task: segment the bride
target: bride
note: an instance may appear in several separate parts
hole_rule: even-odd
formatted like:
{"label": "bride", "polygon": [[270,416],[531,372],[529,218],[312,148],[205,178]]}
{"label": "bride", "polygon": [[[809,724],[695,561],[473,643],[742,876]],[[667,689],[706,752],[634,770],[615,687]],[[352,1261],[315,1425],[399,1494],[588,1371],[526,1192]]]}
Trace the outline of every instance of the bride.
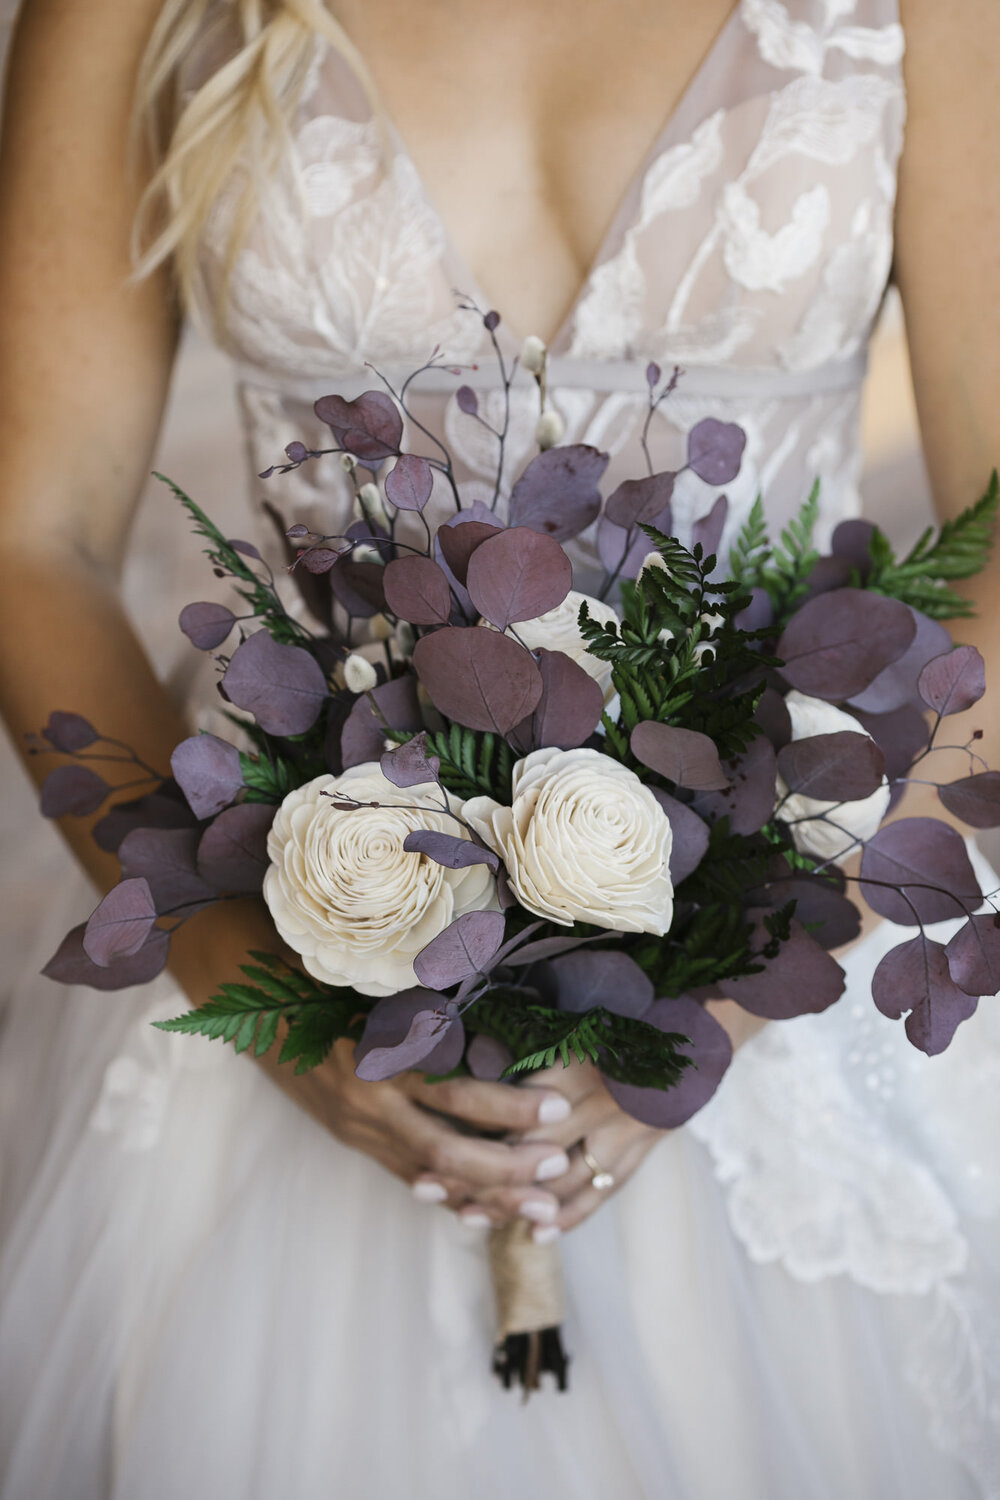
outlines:
{"label": "bride", "polygon": [[[759,1030],[728,1001],[712,1006],[740,1049],[717,1097],[684,1129],[662,1137],[623,1115],[587,1068],[552,1072],[531,1086],[359,1082],[346,1046],[305,1077],[152,1029],[149,1022],[207,997],[263,936],[257,908],[218,910],[187,927],[170,977],[139,993],[69,995],[36,976],[63,931],[89,911],[87,889],[67,883],[29,934],[0,1042],[3,1140],[0,1467],[4,1500],[361,1500],[533,1496],[564,1500],[951,1500],[1000,1495],[1000,1016],[986,999],[944,1056],[925,1059],[870,1005],[869,975],[894,938],[876,926],[842,957],[849,990],[831,1011]],[[376,368],[416,368],[437,344],[490,399],[481,324],[454,296],[499,309],[508,353],[530,332],[549,343],[551,398],[569,439],[612,449],[611,481],[637,472],[646,360],[687,370],[649,437],[658,469],[703,415],[741,422],[748,456],[728,500],[737,527],[759,488],[779,524],[820,477],[824,532],[857,510],[859,396],[868,337],[891,273],[905,303],[926,455],[943,516],[976,498],[1000,449],[994,168],[1000,153],[993,72],[1000,26],[993,0],[968,0],[958,13],[923,0],[617,0],[617,4],[371,0],[25,0],[12,51],[0,178],[0,400],[3,585],[0,591],[0,690],[14,736],[36,729],[54,706],[82,712],[157,764],[213,708],[210,682],[171,696],[156,680],[117,598],[132,506],[151,462],[184,308],[204,318],[233,359],[254,474],[315,433],[314,396],[364,390]],[[564,1236],[572,1391],[519,1405],[489,1377],[490,1314],[484,1231],[522,1215],[542,1242]],[[249,529],[265,499],[287,518],[340,528],[351,502],[345,475],[330,463],[252,486]],[[416,415],[449,442],[473,498],[492,460],[441,379],[415,388]],[[515,389],[509,474],[531,455],[534,418],[529,387]],[[984,578],[965,638],[996,647],[999,589]],[[674,507],[681,539],[716,496],[679,483]],[[117,873],[74,821],[64,831],[97,883]],[[139,172],[125,170],[129,127],[139,129]],[[584,536],[575,559],[584,587],[595,544]],[[622,1189],[600,1192],[584,1150]],[[150,601],[172,568],[153,559]],[[985,754],[1000,765],[995,707]]]}

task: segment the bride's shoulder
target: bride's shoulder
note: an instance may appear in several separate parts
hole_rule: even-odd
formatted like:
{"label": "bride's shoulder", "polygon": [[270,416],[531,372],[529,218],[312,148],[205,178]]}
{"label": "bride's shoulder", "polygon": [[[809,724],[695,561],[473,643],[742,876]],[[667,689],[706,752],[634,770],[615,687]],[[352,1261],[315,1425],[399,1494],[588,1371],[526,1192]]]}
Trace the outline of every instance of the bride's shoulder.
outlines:
{"label": "bride's shoulder", "polygon": [[960,115],[966,115],[977,106],[981,93],[995,90],[995,52],[1000,43],[1000,7],[995,0],[964,0],[960,7],[942,6],[939,0],[897,0],[906,40],[906,83],[911,106],[932,109],[939,104],[958,105]]}

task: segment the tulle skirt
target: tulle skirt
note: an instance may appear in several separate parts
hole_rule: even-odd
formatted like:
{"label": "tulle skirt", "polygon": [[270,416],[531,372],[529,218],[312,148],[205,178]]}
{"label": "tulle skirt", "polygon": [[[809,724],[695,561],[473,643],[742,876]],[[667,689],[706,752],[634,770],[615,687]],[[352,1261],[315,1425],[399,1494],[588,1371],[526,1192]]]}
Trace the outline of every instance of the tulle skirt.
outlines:
{"label": "tulle skirt", "polygon": [[871,1007],[867,976],[895,934],[883,928],[850,955],[848,993],[829,1013],[769,1027],[741,1051],[717,1098],[690,1126],[663,1139],[634,1180],[563,1244],[569,1296],[570,1393],[545,1389],[525,1405],[489,1374],[492,1310],[484,1239],[324,1133],[251,1063],[215,1042],[165,1035],[148,1024],[184,1007],[171,982],[118,996],[66,991],[34,977],[59,935],[88,908],[81,886],[39,936],[9,1010],[0,1048],[3,1141],[0,1467],[2,1500],[507,1500],[513,1495],[561,1500],[951,1500],[1000,1495],[999,1206],[1000,1006],[985,1000],[944,1057],[924,1060]]}

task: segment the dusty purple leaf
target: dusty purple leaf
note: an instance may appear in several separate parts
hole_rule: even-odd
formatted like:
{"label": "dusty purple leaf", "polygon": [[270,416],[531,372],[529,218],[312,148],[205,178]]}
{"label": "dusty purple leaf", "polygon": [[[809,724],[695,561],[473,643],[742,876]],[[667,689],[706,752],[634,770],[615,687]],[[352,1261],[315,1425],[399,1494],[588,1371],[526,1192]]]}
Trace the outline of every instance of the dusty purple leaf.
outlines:
{"label": "dusty purple leaf", "polygon": [[415,645],[413,664],[435,706],[448,719],[475,730],[493,731],[505,736],[535,709],[542,694],[542,677],[529,652],[513,640],[493,630],[478,627],[464,628],[448,627],[423,637]]}
{"label": "dusty purple leaf", "polygon": [[723,816],[728,817],[731,832],[745,837],[758,832],[773,816],[776,798],[775,792],[776,759],[773,745],[765,735],[759,734],[750,744],[744,753],[726,762],[722,771],[729,783],[723,790],[702,792],[694,801],[699,814],[713,823]]}
{"label": "dusty purple leaf", "polygon": [[[629,580],[635,578],[644,560],[654,548],[646,533],[639,530],[629,545],[629,532],[602,517],[597,528],[597,545],[601,562],[608,572]],[[664,534],[671,534],[673,526],[672,513],[669,507],[649,523]]]}
{"label": "dusty purple leaf", "polygon": [[384,582],[384,567],[375,561],[354,561],[348,553],[341,556],[329,570],[328,574],[331,591],[349,615],[359,618],[369,618],[385,609]]}
{"label": "dusty purple leaf", "polygon": [[[725,989],[728,996],[750,1013],[768,1019],[788,1019],[799,1015],[822,1012],[835,1002],[843,992],[845,979],[843,970],[818,941],[807,933],[798,921],[792,920],[790,937],[782,943],[775,958],[756,960],[764,966],[762,972],[725,979]],[[762,946],[767,936],[762,925],[758,925],[758,941]]]}
{"label": "dusty purple leaf", "polygon": [[901,926],[928,924],[966,914],[980,905],[982,897],[962,836],[947,824],[930,817],[904,818],[883,826],[865,846],[861,863],[861,892],[871,909]]}
{"label": "dusty purple leaf", "polygon": [[463,523],[444,526],[439,529],[436,540],[448,566],[459,583],[465,586],[470,559],[476,549],[490,537],[498,534],[504,529],[490,522],[480,521],[468,521]]}
{"label": "dusty purple leaf", "polygon": [[813,598],[794,614],[777,644],[776,655],[783,661],[782,676],[793,687],[813,696],[838,702],[862,692],[888,664],[902,656],[912,642],[916,627],[910,609],[900,602],[858,589],[842,588]]}
{"label": "dusty purple leaf", "polygon": [[845,559],[832,556],[821,556],[816,560],[805,581],[805,592],[802,599],[803,603],[822,594],[833,591],[849,585],[851,577],[851,566]]}
{"label": "dusty purple leaf", "polygon": [[102,806],[112,789],[99,775],[87,766],[79,765],[65,765],[56,768],[47,775],[42,785],[40,803],[41,813],[48,818],[60,818],[66,816],[84,817],[94,813]]}
{"label": "dusty purple leaf", "polygon": [[103,992],[115,991],[146,983],[155,978],[165,967],[169,953],[169,933],[153,927],[142,946],[131,956],[117,959],[109,965],[98,965],[87,956],[83,944],[87,924],[80,924],[70,931],[42,972],[47,977],[64,985],[84,985]]}
{"label": "dusty purple leaf", "polygon": [[322,396],[315,404],[314,409],[318,418],[330,427],[339,445],[370,466],[398,453],[403,431],[403,423],[399,410],[389,396],[379,391],[367,391],[351,402],[337,395]]}
{"label": "dusty purple leaf", "polygon": [[699,732],[661,724],[648,720],[637,725],[631,734],[630,746],[637,759],[658,774],[680,786],[697,791],[721,790],[729,785],[728,779],[723,771],[715,745],[709,737]]}
{"label": "dusty purple leaf", "polygon": [[202,835],[197,852],[197,869],[202,878],[217,891],[248,893],[259,891],[269,863],[267,855],[267,838],[276,810],[273,805],[260,803],[244,803],[225,810],[217,816]]}
{"label": "dusty purple leaf", "polygon": [[912,1044],[929,1056],[938,1055],[948,1047],[959,1024],[975,1013],[979,997],[968,994],[956,984],[949,971],[946,948],[921,934],[890,950],[881,960],[872,975],[872,996],[879,1011],[891,1019],[898,1019],[908,1011],[904,1029]]}
{"label": "dusty purple leaf", "polygon": [[724,423],[714,418],[705,418],[694,426],[688,437],[688,466],[705,482],[714,486],[730,483],[738,475],[746,442],[746,435],[740,427],[732,423]]}
{"label": "dusty purple leaf", "polygon": [[989,912],[972,916],[950,940],[946,946],[949,971],[953,980],[965,993],[977,997],[1000,995],[1000,914]]}
{"label": "dusty purple leaf", "polygon": [[886,773],[891,782],[907,773],[916,758],[926,747],[929,736],[929,728],[923,713],[913,705],[906,705],[890,713],[882,714],[869,714],[857,710],[854,715],[883,751],[886,759]]}
{"label": "dusty purple leaf", "polygon": [[446,624],[451,614],[452,597],[448,579],[439,565],[427,556],[408,555],[392,561],[384,568],[383,583],[386,603],[391,613],[413,625]]}
{"label": "dusty purple leaf", "polygon": [[736,615],[733,622],[736,629],[748,632],[766,629],[774,623],[774,607],[767,590],[761,587],[755,586],[750,591],[750,603]]}
{"label": "dusty purple leaf", "polygon": [[[621,483],[609,497],[605,504],[604,515],[609,522],[627,531],[639,524],[654,524],[670,507],[676,476],[673,472],[666,471],[636,480],[627,480]],[[647,551],[651,545],[648,538],[643,538]]]}
{"label": "dusty purple leaf", "polygon": [[262,630],[250,636],[234,652],[223,679],[223,685],[230,702],[253,714],[259,727],[266,733],[284,737],[304,734],[315,724],[328,694],[325,677],[316,660],[304,648],[276,643],[267,631]]}
{"label": "dusty purple leaf", "polygon": [[732,1045],[724,1028],[696,1000],[683,996],[673,999],[658,999],[641,1019],[662,1031],[688,1037],[688,1042],[680,1045],[677,1051],[693,1059],[693,1065],[685,1069],[678,1082],[667,1090],[623,1084],[605,1074],[603,1080],[610,1094],[626,1113],[652,1127],[666,1130],[680,1127],[702,1108],[715,1093],[732,1057]]}
{"label": "dusty purple leaf", "polygon": [[773,688],[768,686],[760,697],[754,716],[755,721],[776,750],[780,750],[790,742],[792,732],[790,715],[783,695]]}
{"label": "dusty purple leaf", "polygon": [[943,805],[966,824],[978,829],[991,829],[1000,826],[1000,772],[989,770],[938,787],[938,795]]}
{"label": "dusty purple leaf", "polygon": [[533,714],[515,729],[515,735],[532,749],[553,747],[563,749],[577,748],[587,740],[600,722],[604,706],[602,690],[597,682],[576,662],[564,653],[542,649],[537,652],[537,663],[543,685],[542,696]]}
{"label": "dusty purple leaf", "polygon": [[[238,538],[229,539],[229,546],[237,552],[254,560],[263,561],[262,556],[258,548],[251,542]],[[305,449],[300,457],[308,456]]]}
{"label": "dusty purple leaf", "polygon": [[472,1076],[483,1081],[499,1081],[508,1067],[515,1061],[514,1056],[510,1049],[501,1042],[491,1037],[481,1034],[473,1038],[466,1051],[466,1063]]}
{"label": "dusty purple leaf", "polygon": [[596,941],[607,941],[607,934],[602,932],[587,938],[570,935],[562,935],[547,937],[524,943],[504,956],[504,963],[510,967],[524,967],[537,962],[554,958]]}
{"label": "dusty purple leaf", "polygon": [[512,489],[509,510],[510,526],[525,526],[561,541],[568,540],[586,529],[598,516],[602,504],[598,485],[609,461],[609,455],[587,445],[578,444],[554,447],[540,454],[531,461]]}
{"label": "dusty purple leaf", "polygon": [[483,324],[488,332],[494,332],[499,325],[501,320],[500,314],[495,310],[490,310],[484,315]]}
{"label": "dusty purple leaf", "polygon": [[[423,726],[416,690],[416,680],[411,673],[374,687],[371,693],[358,698],[351,708],[340,735],[340,752],[343,769],[370,761],[380,761],[385,750],[386,728],[385,720],[390,728],[401,731],[420,730]],[[373,711],[370,699],[374,699],[381,717]]]}
{"label": "dusty purple leaf", "polygon": [[121,844],[119,855],[123,877],[129,879],[142,877],[147,880],[158,915],[176,914],[179,909],[215,900],[215,891],[199,876],[196,861],[200,833],[194,828],[136,828],[127,834]]}
{"label": "dusty purple leaf", "polygon": [[428,754],[428,744],[426,732],[421,732],[408,741],[382,754],[380,760],[381,772],[395,787],[404,788],[426,784],[438,780],[440,769],[440,760],[438,756]]}
{"label": "dusty purple leaf", "polygon": [[[861,919],[859,909],[829,879],[803,874],[791,878],[781,877],[754,891],[751,896],[755,904],[780,907],[795,900],[795,917],[825,949],[830,950],[852,941],[859,936]],[[782,871],[788,866],[781,860]]]}
{"label": "dusty purple leaf", "polygon": [[72,712],[53,711],[42,733],[55,749],[63,753],[75,753],[87,748],[99,739],[97,731],[83,716]]}
{"label": "dusty purple leaf", "polygon": [[581,1013],[601,1006],[616,1014],[637,1019],[643,1017],[655,998],[653,983],[640,967],[625,952],[617,951],[577,949],[553,960],[551,966],[556,980],[559,1009]]}
{"label": "dusty purple leaf", "polygon": [[502,945],[506,919],[501,912],[476,911],[461,915],[421,950],[414,962],[414,972],[422,984],[430,988],[443,989],[484,972]]}
{"label": "dusty purple leaf", "polygon": [[212,817],[233,801],[244,785],[239,753],[234,746],[210,734],[198,734],[179,743],[171,757],[171,766],[175,778],[195,816],[199,819]]}
{"label": "dusty purple leaf", "polygon": [[466,839],[432,830],[413,830],[404,840],[403,851],[421,854],[434,862],[451,869],[466,868],[476,864],[483,864],[496,872],[500,862],[498,856],[491,850]]}
{"label": "dusty purple leaf", "polygon": [[800,738],[786,745],[777,755],[777,769],[790,790],[818,800],[835,802],[859,800],[869,797],[882,785],[885,769],[885,755],[868,735],[852,731],[839,731]]}
{"label": "dusty purple leaf", "polygon": [[93,827],[92,835],[99,848],[111,853],[117,852],[127,834],[136,829],[174,829],[191,828],[196,820],[177,784],[171,780],[165,782],[154,792],[129,802],[117,804]]}
{"label": "dusty purple leaf", "polygon": [[692,807],[679,801],[658,788],[650,788],[652,794],[664,811],[671,825],[672,839],[669,867],[671,881],[676,886],[697,868],[708,849],[710,838],[709,825]]}
{"label": "dusty purple leaf", "polygon": [[837,556],[843,558],[853,567],[857,568],[861,579],[865,579],[870,571],[872,561],[870,553],[871,540],[876,528],[871,522],[853,518],[840,523],[833,532],[831,543],[832,552]]}
{"label": "dusty purple leaf", "polygon": [[188,604],[179,615],[179,624],[182,631],[199,650],[213,650],[223,642],[230,633],[236,621],[235,614],[224,605],[205,601]]}
{"label": "dusty purple leaf", "polygon": [[691,536],[692,546],[701,544],[703,556],[717,555],[722,535],[728,515],[728,498],[723,494],[717,498],[707,515],[694,522]]}
{"label": "dusty purple leaf", "polygon": [[141,948],[152,928],[157,916],[156,908],[148,882],[142,876],[123,880],[104,897],[87,922],[83,939],[83,948],[86,956],[99,966],[107,966],[117,959],[130,957]]}
{"label": "dusty purple leaf", "polygon": [[455,393],[456,404],[464,414],[473,416],[477,414],[479,409],[479,402],[475,390],[467,385],[463,385],[458,388]]}
{"label": "dusty purple leaf", "polygon": [[911,610],[915,625],[915,635],[910,645],[900,658],[886,667],[861,694],[856,695],[849,701],[852,711],[860,710],[880,714],[894,711],[906,704],[919,701],[917,684],[924,667],[933,659],[951,650],[951,637],[944,626],[915,610]]}
{"label": "dusty purple leaf", "polygon": [[928,662],[919,675],[917,687],[920,697],[927,706],[943,716],[964,712],[981,699],[986,689],[984,660],[978,650],[971,646],[958,646]]}
{"label": "dusty purple leaf", "polygon": [[473,553],[468,564],[465,585],[472,601],[482,616],[502,631],[515,622],[535,619],[561,604],[572,587],[572,564],[557,540],[524,526],[515,526],[485,540]]}
{"label": "dusty purple leaf", "polygon": [[298,568],[303,568],[312,575],[328,574],[343,554],[341,549],[334,549],[320,544],[309,548],[302,552]]}
{"label": "dusty purple leaf", "polygon": [[442,1046],[457,1023],[455,1018],[435,1010],[419,1010],[413,1017],[403,1038],[396,1044],[370,1047],[362,1053],[362,1043],[357,1050],[356,1075],[365,1081],[380,1082],[419,1066],[428,1071],[430,1058]]}
{"label": "dusty purple leaf", "polygon": [[386,496],[397,509],[402,510],[422,512],[431,496],[433,485],[433,469],[426,459],[408,453],[402,454],[386,477],[384,484]]}

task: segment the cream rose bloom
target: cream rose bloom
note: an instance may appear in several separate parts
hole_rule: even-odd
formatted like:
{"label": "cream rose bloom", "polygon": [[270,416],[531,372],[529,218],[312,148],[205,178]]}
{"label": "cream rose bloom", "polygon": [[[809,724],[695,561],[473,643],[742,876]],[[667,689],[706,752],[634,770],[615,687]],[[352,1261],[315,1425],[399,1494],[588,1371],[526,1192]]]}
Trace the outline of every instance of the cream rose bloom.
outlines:
{"label": "cream rose bloom", "polygon": [[565,926],[581,920],[614,930],[662,935],[669,930],[673,912],[673,889],[668,870],[673,838],[670,823],[653,795],[630,769],[595,750],[545,748],[533,752],[514,766],[511,807],[504,806],[484,796],[465,803],[463,816],[481,837],[504,860],[514,892],[525,909]]}
{"label": "cream rose bloom", "polygon": [[612,606],[596,598],[571,590],[560,605],[540,616],[514,625],[511,631],[531,650],[545,649],[562,652],[580,665],[600,685],[606,708],[617,698],[612,682],[612,664],[599,659],[588,651],[578,623],[581,605],[587,603],[590,618],[601,624],[619,623],[619,616]]}
{"label": "cream rose bloom", "polygon": [[[281,938],[302,957],[306,970],[317,979],[335,985],[348,985],[368,996],[387,996],[416,984],[413,958],[456,917],[470,911],[497,909],[495,882],[487,867],[479,864],[453,871],[420,854],[405,852],[402,845],[409,832],[426,828],[468,838],[465,828],[440,810],[441,793],[430,783],[400,790],[388,781],[375,762],[355,766],[339,776],[323,775],[289,794],[280,806],[268,838],[270,866],[264,878],[264,898]],[[340,811],[331,804],[340,796],[381,805]],[[452,809],[461,813],[461,802],[449,796]]]}
{"label": "cream rose bloom", "polygon": [[[819,859],[839,861],[857,849],[857,841],[871,838],[879,827],[887,811],[891,793],[887,778],[883,778],[883,784],[867,798],[840,803],[825,801],[798,794],[790,794],[775,813],[778,818],[792,824],[790,831],[796,848]],[[791,722],[793,740],[846,731],[865,734],[863,727],[853,716],[829,703],[794,690],[785,699]],[[776,789],[779,802],[788,792],[787,785],[779,774]],[[820,820],[828,812],[831,821]]]}

